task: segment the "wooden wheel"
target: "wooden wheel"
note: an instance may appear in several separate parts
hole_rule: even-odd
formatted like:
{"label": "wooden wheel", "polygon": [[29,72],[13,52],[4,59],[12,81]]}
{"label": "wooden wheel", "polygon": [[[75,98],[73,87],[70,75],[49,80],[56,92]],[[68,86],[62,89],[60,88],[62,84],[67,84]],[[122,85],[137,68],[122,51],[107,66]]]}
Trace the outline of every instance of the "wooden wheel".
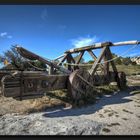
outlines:
{"label": "wooden wheel", "polygon": [[70,74],[69,78],[68,87],[68,91],[71,97],[76,101],[82,99],[86,99],[92,97],[94,95],[93,91],[95,90],[93,89],[94,87],[90,85],[93,85],[93,81],[91,76],[88,71],[81,69],[78,70],[76,70]]}

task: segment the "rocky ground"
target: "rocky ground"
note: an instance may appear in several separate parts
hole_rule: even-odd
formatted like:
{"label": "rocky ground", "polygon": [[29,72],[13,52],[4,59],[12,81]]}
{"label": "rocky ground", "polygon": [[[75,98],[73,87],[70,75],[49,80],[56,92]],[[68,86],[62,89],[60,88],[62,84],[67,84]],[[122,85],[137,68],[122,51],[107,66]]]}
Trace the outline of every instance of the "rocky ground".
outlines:
{"label": "rocky ground", "polygon": [[[129,77],[129,87],[127,90],[114,93],[111,95],[105,95],[96,102],[95,104],[80,108],[71,108],[71,106],[67,107],[61,106],[48,109],[41,112],[32,113],[28,114],[24,114],[20,115],[16,113],[1,113],[0,122],[0,134],[3,135],[139,135],[140,133],[140,81]],[[137,85],[138,86],[134,86],[135,80]],[[135,78],[138,79],[138,77]]]}

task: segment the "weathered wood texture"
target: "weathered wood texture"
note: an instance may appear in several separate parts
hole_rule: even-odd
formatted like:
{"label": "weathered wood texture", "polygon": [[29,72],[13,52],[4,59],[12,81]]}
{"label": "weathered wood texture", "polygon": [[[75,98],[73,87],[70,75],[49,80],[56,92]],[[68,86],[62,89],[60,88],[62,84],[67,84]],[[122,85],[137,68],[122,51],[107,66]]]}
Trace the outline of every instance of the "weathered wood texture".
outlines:
{"label": "weathered wood texture", "polygon": [[[79,70],[75,70],[74,72],[70,74],[68,84],[68,92],[71,97],[76,101],[87,97],[90,95],[88,94],[94,94],[93,91],[94,91],[93,88],[94,87],[92,87],[88,84],[86,83],[88,82],[92,85],[93,85],[92,80],[92,78],[88,72],[88,71],[80,69]],[[79,75],[84,79],[82,79],[77,75]],[[87,82],[84,81],[86,80]]]}
{"label": "weathered wood texture", "polygon": [[52,66],[57,69],[63,72],[68,74],[71,73],[70,71],[52,62],[48,60],[47,60],[40,56],[25,49],[21,47],[16,47],[16,49],[20,54],[21,55],[26,58],[33,60],[38,60],[44,63],[50,65],[48,66]]}
{"label": "weathered wood texture", "polygon": [[68,75],[46,75],[45,73],[43,74],[27,72],[23,72],[22,75],[22,80],[21,77],[21,73],[18,73],[15,77],[15,78],[10,77],[6,78],[5,79],[3,82],[4,87],[3,92],[4,96],[9,97],[23,96],[27,95],[38,94],[42,94],[47,91],[62,89],[66,89],[66,84],[68,79]]}
{"label": "weathered wood texture", "polygon": [[92,67],[89,71],[90,75],[94,75],[94,74],[96,71],[99,64],[97,63],[101,63],[100,62],[104,56],[104,54],[107,48],[105,46],[102,50],[100,55],[94,63]]}
{"label": "weathered wood texture", "polygon": [[[97,58],[97,57],[93,52],[92,50],[88,50],[88,52],[94,60],[95,62]],[[103,64],[100,64],[101,69],[105,69],[104,68]]]}
{"label": "weathered wood texture", "polygon": [[69,49],[71,50],[66,51],[66,53],[76,53],[82,51],[86,51],[84,50],[88,51],[86,50],[97,49],[102,48],[106,46],[119,46],[123,45],[121,46],[126,45],[131,45],[140,44],[140,42],[136,40],[134,41],[128,41],[120,42],[112,43],[112,42],[98,43],[92,45],[79,48]]}

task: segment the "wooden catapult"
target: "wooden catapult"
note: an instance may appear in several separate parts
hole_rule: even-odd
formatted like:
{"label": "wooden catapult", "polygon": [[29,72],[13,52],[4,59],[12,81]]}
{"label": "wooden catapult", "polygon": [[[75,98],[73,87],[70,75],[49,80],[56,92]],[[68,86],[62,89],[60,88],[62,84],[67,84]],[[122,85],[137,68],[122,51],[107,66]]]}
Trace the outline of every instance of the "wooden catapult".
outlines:
{"label": "wooden catapult", "polygon": [[[23,71],[15,70],[7,71],[9,70],[0,71],[0,80],[1,94],[6,97],[12,97],[20,100],[33,98],[43,94],[47,91],[59,90],[63,89],[67,89],[70,96],[75,100],[79,100],[83,97],[87,97],[90,90],[90,95],[95,90],[97,86],[104,85],[108,85],[112,82],[117,82],[117,86],[121,89],[126,86],[126,76],[124,72],[118,72],[111,52],[110,47],[115,46],[131,45],[140,44],[140,41],[127,41],[123,42],[111,43],[113,42],[97,43],[92,45],[79,48],[75,48],[67,51],[61,56],[52,61],[51,61],[40,56],[23,48],[18,46],[15,48],[20,55],[25,58],[31,60],[37,60],[42,62],[46,64],[49,68],[49,70],[43,71]],[[79,66],[87,64],[81,64],[80,62],[85,52],[87,52],[90,54],[94,61],[90,69],[86,69]],[[101,49],[101,54],[97,57],[94,52],[95,49]],[[74,59],[73,54],[77,54],[77,60]],[[110,63],[112,67],[112,70],[110,70]],[[63,65],[63,64],[67,64],[67,67]]]}

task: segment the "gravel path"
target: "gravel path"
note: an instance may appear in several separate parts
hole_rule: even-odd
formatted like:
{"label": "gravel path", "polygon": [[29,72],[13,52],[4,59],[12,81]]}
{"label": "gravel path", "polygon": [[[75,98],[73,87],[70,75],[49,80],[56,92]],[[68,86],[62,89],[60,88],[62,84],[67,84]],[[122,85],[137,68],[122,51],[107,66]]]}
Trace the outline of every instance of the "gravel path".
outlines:
{"label": "gravel path", "polygon": [[131,94],[125,91],[125,92],[114,93],[114,95],[107,95],[101,98],[95,105],[91,105],[87,107],[77,109],[65,108],[58,108],[50,109],[40,113],[34,113],[27,115],[7,114],[0,117],[0,134],[3,135],[59,135],[140,135],[140,94]]}

